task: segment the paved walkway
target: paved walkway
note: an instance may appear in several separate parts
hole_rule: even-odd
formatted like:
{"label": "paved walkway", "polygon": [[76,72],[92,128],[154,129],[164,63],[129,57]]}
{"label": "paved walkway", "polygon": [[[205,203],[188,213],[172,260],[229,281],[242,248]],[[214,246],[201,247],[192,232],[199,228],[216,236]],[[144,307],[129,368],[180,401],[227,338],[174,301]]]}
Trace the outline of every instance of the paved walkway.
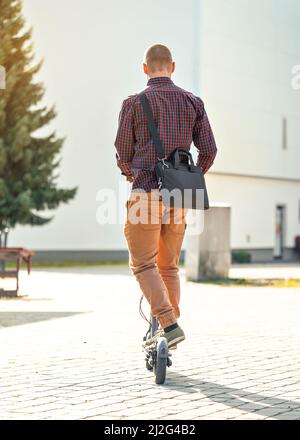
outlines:
{"label": "paved walkway", "polygon": [[147,327],[138,314],[139,291],[137,283],[129,274],[127,268],[105,267],[95,269],[34,271],[29,279],[22,273],[23,290],[31,295],[25,300],[0,300],[0,387],[1,391],[0,419],[187,419],[300,419],[300,288],[231,287],[187,283],[182,276],[182,314],[181,323],[188,337],[173,354],[173,365],[168,371],[167,381],[164,386],[155,386],[152,374],[145,369],[141,340]]}

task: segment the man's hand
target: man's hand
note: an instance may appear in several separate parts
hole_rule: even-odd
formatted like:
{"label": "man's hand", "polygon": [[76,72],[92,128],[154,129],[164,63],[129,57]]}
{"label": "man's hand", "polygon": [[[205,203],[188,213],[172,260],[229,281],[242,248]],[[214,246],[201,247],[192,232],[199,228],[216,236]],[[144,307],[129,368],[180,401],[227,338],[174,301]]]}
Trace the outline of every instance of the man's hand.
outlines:
{"label": "man's hand", "polygon": [[127,177],[126,180],[131,183],[133,182],[135,178],[133,178],[135,177],[131,175],[129,176],[125,176]]}

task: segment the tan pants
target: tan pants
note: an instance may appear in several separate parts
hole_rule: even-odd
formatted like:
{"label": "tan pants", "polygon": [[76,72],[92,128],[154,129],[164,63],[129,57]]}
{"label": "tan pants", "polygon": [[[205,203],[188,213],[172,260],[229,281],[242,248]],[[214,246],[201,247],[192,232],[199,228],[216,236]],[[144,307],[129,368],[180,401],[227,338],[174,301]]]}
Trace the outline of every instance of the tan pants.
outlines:
{"label": "tan pants", "polygon": [[154,190],[150,193],[140,193],[134,192],[126,203],[126,221],[124,227],[124,234],[127,241],[129,253],[129,267],[139,283],[141,289],[151,308],[151,313],[159,322],[163,329],[175,323],[180,315],[179,305],[180,297],[180,282],[178,273],[179,269],[178,265],[180,253],[186,227],[186,209],[164,207],[158,190]]}

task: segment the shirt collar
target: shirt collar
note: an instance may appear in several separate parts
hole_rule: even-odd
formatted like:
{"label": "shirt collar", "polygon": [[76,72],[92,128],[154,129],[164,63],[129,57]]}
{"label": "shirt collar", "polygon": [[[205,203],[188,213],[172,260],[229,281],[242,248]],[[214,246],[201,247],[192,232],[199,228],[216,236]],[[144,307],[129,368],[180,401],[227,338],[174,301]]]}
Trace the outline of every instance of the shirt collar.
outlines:
{"label": "shirt collar", "polygon": [[173,84],[173,81],[168,77],[152,77],[154,78],[150,78],[147,83],[147,86],[154,85],[160,85]]}

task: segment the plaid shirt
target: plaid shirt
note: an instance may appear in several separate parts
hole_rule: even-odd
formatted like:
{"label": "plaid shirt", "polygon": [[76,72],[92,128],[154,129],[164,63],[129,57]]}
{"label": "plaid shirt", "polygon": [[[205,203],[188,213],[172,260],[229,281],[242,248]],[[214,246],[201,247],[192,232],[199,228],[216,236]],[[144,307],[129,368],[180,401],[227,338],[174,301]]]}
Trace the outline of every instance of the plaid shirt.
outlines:
{"label": "plaid shirt", "polygon": [[[154,119],[166,156],[179,147],[189,150],[193,141],[198,151],[197,165],[206,173],[213,164],[217,151],[215,140],[205,111],[203,102],[200,98],[185,90],[175,85],[169,77],[155,77],[148,80],[146,94],[153,113]],[[124,100],[119,116],[119,124],[115,142],[117,164],[124,176],[134,176],[133,189],[141,189],[147,192],[159,188],[154,170],[156,161],[156,150],[148,128],[148,124],[137,93],[134,93]]]}

